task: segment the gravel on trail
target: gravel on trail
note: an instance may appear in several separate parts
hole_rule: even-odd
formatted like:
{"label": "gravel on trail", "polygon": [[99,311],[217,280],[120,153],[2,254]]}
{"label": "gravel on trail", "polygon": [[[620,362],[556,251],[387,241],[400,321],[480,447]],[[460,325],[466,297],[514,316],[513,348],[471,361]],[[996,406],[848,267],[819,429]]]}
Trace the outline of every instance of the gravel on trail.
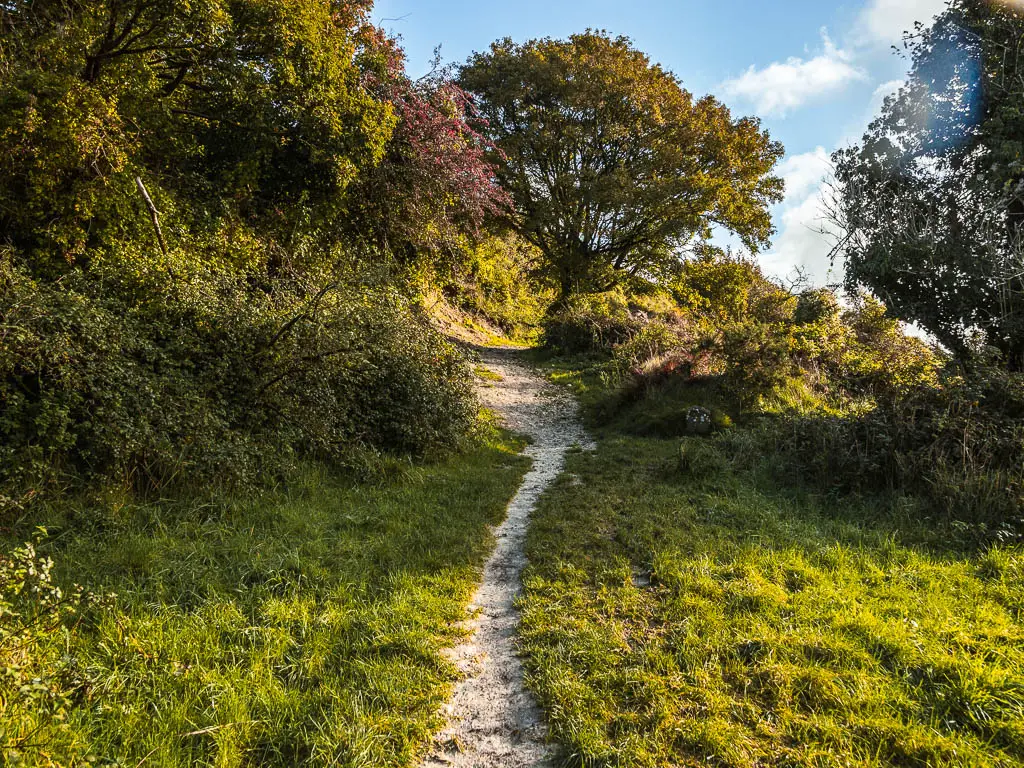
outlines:
{"label": "gravel on trail", "polygon": [[494,532],[497,543],[484,568],[482,581],[470,605],[470,617],[463,626],[471,633],[466,641],[450,651],[449,656],[464,675],[444,711],[449,725],[435,738],[435,747],[422,768],[548,768],[553,755],[540,709],[523,685],[523,670],[514,644],[518,618],[515,602],[521,587],[521,572],[526,562],[524,546],[530,516],[542,492],[562,471],[566,451],[575,446],[592,447],[578,419],[577,404],[568,391],[554,385],[522,361],[516,351],[503,348],[478,348],[481,364],[501,378],[479,384],[480,403],[499,414],[507,428],[530,437],[532,441],[525,452],[534,462],[511,503],[505,520]]}

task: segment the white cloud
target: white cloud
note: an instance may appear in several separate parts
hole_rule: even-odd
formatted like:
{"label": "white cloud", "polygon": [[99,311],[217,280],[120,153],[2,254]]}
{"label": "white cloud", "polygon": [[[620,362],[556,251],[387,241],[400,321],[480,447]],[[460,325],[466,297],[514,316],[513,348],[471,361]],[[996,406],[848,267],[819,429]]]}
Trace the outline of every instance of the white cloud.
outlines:
{"label": "white cloud", "polygon": [[[751,68],[742,75],[723,84],[724,93],[750,102],[763,114],[780,116],[814,99],[840,90],[853,82],[869,81],[868,68],[873,69],[880,57],[877,49],[901,41],[903,30],[910,30],[918,20],[928,23],[946,7],[946,0],[867,0],[838,48],[822,29],[823,49],[821,53],[774,63],[762,69]],[[770,250],[760,255],[760,261],[766,272],[784,279],[793,277],[799,269],[816,285],[833,284],[842,280],[844,270],[841,262],[833,266],[829,257],[836,239],[833,225],[828,222],[825,210],[827,197],[832,194],[829,153],[823,145],[811,151],[788,157],[775,170],[786,181],[786,198],[772,211],[778,231]],[[849,130],[855,131],[835,144],[840,148],[856,141],[860,131],[879,113],[885,98],[899,89],[903,80],[875,81],[876,85],[861,117],[854,116]]]}
{"label": "white cloud", "polygon": [[936,15],[945,9],[948,0],[869,0],[866,6],[861,12],[857,22],[859,42],[866,44],[892,45],[901,42],[904,31],[913,31],[915,22],[919,21],[928,25]]}
{"label": "white cloud", "polygon": [[897,92],[900,87],[904,85],[905,80],[901,79],[889,80],[878,85],[873,92],[871,102],[872,112],[876,112],[880,109],[885,98]]}
{"label": "white cloud", "polygon": [[725,82],[722,87],[725,94],[752,103],[757,111],[763,115],[784,116],[789,110],[800,106],[816,97],[840,90],[851,82],[867,78],[864,71],[850,63],[850,55],[845,51],[836,47],[823,27],[822,34],[824,52],[807,60],[792,56],[784,62],[775,62],[762,69],[757,69],[753,66],[741,75]]}
{"label": "white cloud", "polygon": [[[826,200],[833,192],[829,185],[832,178],[829,152],[821,145],[811,151],[787,157],[777,166],[776,173],[786,181],[786,198],[773,212],[778,230],[771,249],[760,256],[760,261],[766,272],[782,279],[792,278],[797,270],[801,271],[817,286],[842,282],[844,270],[841,262],[831,263],[830,254],[836,239],[833,225],[828,222],[825,214]],[[861,120],[861,127],[871,121],[879,112],[885,97],[897,91],[904,80],[890,80],[879,84],[874,90]],[[851,134],[837,144],[843,146],[855,141],[857,137]]]}
{"label": "white cloud", "polygon": [[766,271],[782,278],[792,277],[798,269],[804,273],[811,283],[818,286],[838,282],[842,279],[841,264],[833,270],[829,256],[834,240],[827,232],[831,230],[825,216],[823,197],[825,187],[820,183],[798,203],[784,207],[779,217],[780,234],[776,237],[771,250],[761,256],[761,262]]}
{"label": "white cloud", "polygon": [[770,250],[760,257],[761,264],[768,273],[783,279],[792,278],[797,270],[802,271],[815,286],[841,281],[842,267],[832,269],[829,256],[834,241],[831,236],[821,231],[830,229],[825,216],[824,195],[828,193],[828,183],[831,178],[830,156],[823,146],[817,146],[814,150],[785,158],[775,171],[786,183],[786,198],[774,212],[779,231]]}
{"label": "white cloud", "polygon": [[804,199],[811,191],[816,190],[829,171],[830,165],[829,155],[822,146],[818,146],[812,151],[787,157],[779,165],[776,170],[776,174],[784,180],[786,185],[786,200],[791,202]]}

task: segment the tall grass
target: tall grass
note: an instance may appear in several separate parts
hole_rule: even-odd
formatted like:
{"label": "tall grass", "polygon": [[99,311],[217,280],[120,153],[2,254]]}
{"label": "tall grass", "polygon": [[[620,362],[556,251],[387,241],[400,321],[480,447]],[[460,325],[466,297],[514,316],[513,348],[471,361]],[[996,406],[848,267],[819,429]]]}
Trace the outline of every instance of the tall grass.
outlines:
{"label": "tall grass", "polygon": [[984,544],[909,488],[848,488],[805,479],[783,454],[772,453],[749,415],[717,438],[680,437],[659,428],[694,403],[729,410],[729,401],[715,385],[661,387],[625,400],[594,375],[577,376],[563,366],[556,376],[577,386],[600,438],[596,453],[570,456],[566,475],[542,498],[529,539],[521,637],[529,683],[545,708],[567,766],[873,766],[1012,766],[1024,763],[1024,553],[1021,544]]}
{"label": "tall grass", "polygon": [[532,688],[539,696],[570,765],[653,766],[713,764],[727,766],[1011,766],[1024,762],[1024,550],[1017,546],[974,552],[935,546],[927,531],[899,529],[886,521],[904,518],[884,505],[899,499],[864,501],[781,492],[754,474],[735,470],[721,448],[687,437],[691,459],[682,468],[675,439],[606,437],[595,454],[571,456],[567,470],[576,478],[563,480],[543,499],[531,533],[521,639]]}
{"label": "tall grass", "polygon": [[[59,583],[77,582],[95,593],[118,595],[109,606],[89,611],[75,629],[44,633],[35,638],[37,653],[68,660],[76,675],[67,706],[54,713],[26,704],[0,679],[0,763],[29,765],[224,766],[410,766],[422,754],[439,720],[438,711],[458,673],[440,652],[457,641],[460,620],[491,542],[488,526],[498,522],[526,467],[513,442],[495,436],[478,449],[436,465],[395,467],[392,475],[373,484],[354,484],[311,469],[298,484],[258,499],[231,498],[200,508],[179,501],[141,505],[111,497],[87,510],[70,503],[51,509],[43,552],[55,560]],[[41,682],[57,690],[68,681],[50,678]],[[21,530],[8,536],[8,546],[28,534]],[[13,658],[0,658],[8,670]]]}

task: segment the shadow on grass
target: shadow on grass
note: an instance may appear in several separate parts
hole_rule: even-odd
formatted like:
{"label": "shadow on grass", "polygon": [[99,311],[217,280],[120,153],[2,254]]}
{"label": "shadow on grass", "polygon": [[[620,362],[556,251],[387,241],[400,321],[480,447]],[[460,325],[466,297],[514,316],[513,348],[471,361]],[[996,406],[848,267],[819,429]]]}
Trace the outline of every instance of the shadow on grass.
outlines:
{"label": "shadow on grass", "polygon": [[[458,640],[458,625],[492,541],[489,526],[499,522],[527,467],[517,440],[495,434],[487,443],[445,461],[396,473],[374,484],[360,484],[312,470],[290,489],[254,498],[228,498],[216,504],[163,503],[139,505],[113,499],[89,509],[75,505],[50,511],[51,538],[44,548],[55,560],[62,581],[118,596],[112,605],[94,613],[74,631],[40,636],[29,652],[70,662],[60,669],[74,671],[71,704],[57,711],[0,690],[6,703],[0,745],[3,761],[37,763],[42,756],[59,764],[261,765],[330,764],[410,765],[425,751],[456,673],[440,652]],[[44,681],[58,695],[66,676]],[[8,749],[21,741],[35,748]]]}
{"label": "shadow on grass", "polygon": [[596,453],[570,456],[566,474],[542,499],[530,534],[522,632],[529,683],[545,707],[570,765],[649,766],[703,762],[735,766],[1012,765],[1024,760],[1024,624],[1024,554],[1019,547],[977,549],[974,542],[943,526],[912,496],[886,490],[858,495],[821,491],[766,453],[754,419],[713,438],[652,436],[643,421],[644,410],[658,414],[700,403],[701,390],[639,398],[602,414],[608,387],[594,376],[552,366],[552,377],[567,380],[583,395],[599,445]]}

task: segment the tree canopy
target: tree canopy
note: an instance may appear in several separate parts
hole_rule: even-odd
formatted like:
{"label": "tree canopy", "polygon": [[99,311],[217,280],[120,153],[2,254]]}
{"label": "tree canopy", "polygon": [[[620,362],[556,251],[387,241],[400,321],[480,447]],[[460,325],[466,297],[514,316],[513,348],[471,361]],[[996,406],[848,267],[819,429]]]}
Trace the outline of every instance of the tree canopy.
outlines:
{"label": "tree canopy", "polygon": [[477,225],[500,194],[482,154],[483,141],[467,123],[460,91],[442,78],[415,84],[405,73],[402,49],[369,20],[371,0],[100,0],[13,0],[0,4],[0,226],[8,245],[31,260],[35,273],[56,275],[127,244],[153,242],[151,218],[136,180],[141,180],[164,219],[169,243],[224,252],[250,241],[249,266],[299,267],[313,255],[320,259],[336,245],[365,242],[382,251],[401,250],[407,242],[431,240],[425,233],[460,231]]}
{"label": "tree canopy", "polygon": [[342,462],[363,448],[409,454],[450,447],[464,435],[472,415],[468,377],[458,352],[425,323],[411,303],[411,277],[428,272],[442,246],[465,243],[502,196],[482,152],[486,142],[470,125],[462,92],[443,78],[412,81],[399,45],[370,21],[371,0],[0,0],[0,487],[17,489],[124,476],[149,491],[186,476],[253,484],[286,468],[300,456]]}
{"label": "tree canopy", "polygon": [[150,237],[135,178],[142,177],[175,229],[202,231],[231,220],[280,241],[324,224],[338,209],[339,195],[363,167],[380,161],[396,119],[392,107],[366,87],[366,74],[381,67],[365,3],[214,0],[184,3],[155,0],[105,0],[101,2],[16,2],[5,4],[0,69],[0,225],[15,247],[64,264],[77,262],[115,244]]}
{"label": "tree canopy", "polygon": [[585,32],[565,40],[539,39],[519,45],[507,39],[494,43],[487,53],[477,53],[461,69],[459,82],[471,94],[500,153],[496,153],[499,179],[516,204],[520,232],[541,250],[563,295],[606,289],[628,276],[651,277],[671,266],[686,249],[708,239],[715,225],[737,234],[752,252],[766,245],[773,230],[767,207],[781,199],[783,183],[770,173],[784,151],[752,117],[734,119],[727,108],[711,96],[695,100],[674,75],[653,64],[624,37],[612,38],[600,32]]}
{"label": "tree canopy", "polygon": [[986,343],[1000,351],[1007,365],[1020,370],[1024,364],[1024,262],[1021,249],[1024,224],[1024,90],[1019,42],[1024,34],[1024,16],[1004,4],[955,0],[930,29],[921,28],[906,41],[913,63],[908,80],[896,95],[889,98],[859,145],[834,154],[838,192],[834,214],[843,234],[836,252],[845,257],[848,288],[865,286],[879,296],[893,314],[919,323],[953,351],[965,353],[980,330]]}

